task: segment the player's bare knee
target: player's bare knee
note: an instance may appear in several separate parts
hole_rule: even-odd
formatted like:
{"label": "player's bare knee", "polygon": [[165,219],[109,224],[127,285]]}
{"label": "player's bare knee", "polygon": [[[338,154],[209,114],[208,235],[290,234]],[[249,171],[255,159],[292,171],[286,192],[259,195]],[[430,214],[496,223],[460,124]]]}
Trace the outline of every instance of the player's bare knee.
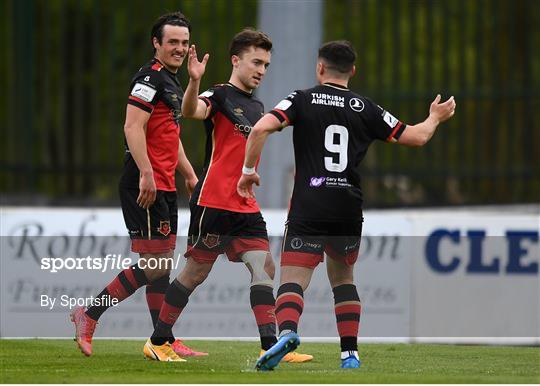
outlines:
{"label": "player's bare knee", "polygon": [[187,262],[182,271],[178,274],[177,279],[182,285],[191,290],[195,289],[199,285],[205,281],[209,274],[213,265],[212,263],[201,263],[190,257]]}
{"label": "player's bare knee", "polygon": [[271,253],[268,252],[267,255],[265,262],[264,269],[265,271],[272,280],[274,280],[275,276],[275,266]]}
{"label": "player's bare knee", "polygon": [[264,285],[273,287],[273,280],[275,269],[273,262],[268,251],[260,251],[248,251],[242,254],[241,258],[251,272],[251,285]]}
{"label": "player's bare knee", "polygon": [[164,276],[169,276],[173,265],[172,257],[174,252],[170,251],[162,254],[141,254],[138,264],[140,268],[142,268],[147,278],[150,282],[154,281]]}

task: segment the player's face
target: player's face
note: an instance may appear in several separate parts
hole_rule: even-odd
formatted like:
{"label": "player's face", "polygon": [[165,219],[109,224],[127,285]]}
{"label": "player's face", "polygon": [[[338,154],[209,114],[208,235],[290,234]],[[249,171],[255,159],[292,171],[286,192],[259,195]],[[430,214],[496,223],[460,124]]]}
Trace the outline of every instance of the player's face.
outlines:
{"label": "player's face", "polygon": [[154,46],[156,50],[155,56],[169,71],[176,73],[179,67],[182,65],[183,61],[187,54],[189,45],[189,31],[187,27],[169,25],[165,25],[163,29],[163,35],[161,45],[154,37]]}
{"label": "player's face", "polygon": [[246,89],[250,91],[259,87],[270,63],[271,56],[271,52],[265,50],[261,48],[249,47],[249,50],[242,52],[239,57],[233,55],[233,71],[235,71],[238,79]]}

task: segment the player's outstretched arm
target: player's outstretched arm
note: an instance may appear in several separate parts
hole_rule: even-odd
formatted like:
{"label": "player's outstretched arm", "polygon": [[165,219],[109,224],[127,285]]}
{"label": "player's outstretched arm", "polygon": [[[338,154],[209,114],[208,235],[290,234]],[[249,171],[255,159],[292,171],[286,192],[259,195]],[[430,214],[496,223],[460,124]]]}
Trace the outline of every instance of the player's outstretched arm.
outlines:
{"label": "player's outstretched arm", "polygon": [[185,182],[186,189],[189,196],[191,196],[196,185],[198,181],[197,175],[195,173],[193,168],[186,155],[181,141],[180,140],[178,151],[178,158],[177,171],[181,173],[184,178]]}
{"label": "player's outstretched arm", "polygon": [[426,120],[415,125],[407,126],[399,138],[397,143],[408,146],[422,146],[430,140],[439,124],[451,118],[454,114],[456,106],[456,103],[453,96],[441,104],[441,96],[439,93],[431,104],[429,115]]}
{"label": "player's outstretched arm", "polygon": [[209,54],[205,54],[201,62],[198,61],[195,44],[189,48],[188,55],[188,61],[187,66],[190,79],[183,98],[182,105],[182,114],[184,117],[202,120],[206,119],[210,111],[207,107],[205,103],[198,98],[200,83],[201,78],[204,74],[207,62],[209,58]]}
{"label": "player's outstretched arm", "polygon": [[129,150],[140,172],[139,193],[137,200],[137,204],[147,210],[154,202],[156,197],[156,185],[154,179],[152,166],[147,154],[147,149],[145,128],[149,118],[150,114],[132,105],[127,105],[126,118],[124,126],[124,131]]}
{"label": "player's outstretched arm", "polygon": [[240,196],[247,198],[254,198],[253,184],[260,185],[260,178],[255,169],[255,164],[260,156],[265,142],[268,136],[282,127],[281,123],[276,117],[271,114],[266,114],[257,122],[250,132],[246,145],[246,151],[242,175],[237,185],[237,191]]}

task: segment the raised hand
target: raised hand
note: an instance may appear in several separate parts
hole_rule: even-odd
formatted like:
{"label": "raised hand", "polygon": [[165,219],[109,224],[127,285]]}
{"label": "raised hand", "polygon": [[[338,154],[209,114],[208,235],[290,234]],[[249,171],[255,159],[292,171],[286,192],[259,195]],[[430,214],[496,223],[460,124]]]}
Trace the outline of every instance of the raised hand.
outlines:
{"label": "raised hand", "polygon": [[445,121],[452,117],[454,114],[456,106],[456,103],[453,96],[446,101],[440,104],[441,99],[441,95],[437,94],[436,98],[434,100],[431,104],[430,109],[430,116],[436,119],[440,123]]}
{"label": "raised hand", "polygon": [[187,66],[188,68],[188,73],[191,79],[195,81],[200,80],[204,73],[209,57],[208,53],[204,55],[202,61],[199,61],[197,57],[196,46],[192,44],[188,51],[188,62]]}

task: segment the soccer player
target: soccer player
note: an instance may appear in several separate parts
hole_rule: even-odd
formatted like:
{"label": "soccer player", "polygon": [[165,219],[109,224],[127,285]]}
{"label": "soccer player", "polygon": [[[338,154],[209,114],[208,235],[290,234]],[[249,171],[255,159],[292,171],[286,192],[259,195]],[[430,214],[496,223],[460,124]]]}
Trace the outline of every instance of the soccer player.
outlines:
{"label": "soccer player", "polygon": [[[175,179],[175,168],[183,175],[187,189],[190,194],[198,180],[190,163],[186,157],[180,139],[180,115],[183,92],[176,75],[188,51],[191,27],[189,22],[181,12],[162,15],[152,27],[151,42],[154,48],[154,58],[138,70],[131,83],[124,127],[126,148],[123,174],[120,181],[119,188],[123,216],[132,241],[131,250],[140,254],[139,262],[121,272],[97,297],[101,299],[108,298],[121,301],[133,294],[139,287],[146,286],[146,298],[154,326],[168,286],[173,252],[175,248],[177,227],[177,203]],[[92,352],[92,338],[98,319],[109,307],[105,305],[93,305],[86,310],[79,306],[70,316],[76,327],[76,341],[83,354],[90,356]],[[207,355],[192,351],[179,340],[173,340],[172,349],[183,355]]]}
{"label": "soccer player", "polygon": [[[198,97],[200,81],[205,71],[208,54],[199,63],[195,46],[190,47],[188,59],[188,71],[190,78],[182,104],[182,115],[204,121],[207,132],[207,150],[204,172],[190,200],[191,213],[185,266],[176,279],[169,285],[154,333],[144,346],[144,353],[147,358],[163,361],[176,361],[180,360],[168,347],[172,334],[172,328],[186,305],[191,294],[207,277],[219,255],[225,253],[230,261],[243,262],[251,273],[250,301],[259,331],[262,353],[277,342],[274,308],[273,281],[275,268],[270,254],[266,224],[261,214],[256,200],[240,197],[235,189],[244,157],[246,140],[253,125],[262,117],[264,110],[263,105],[252,93],[259,86],[270,64],[272,43],[268,36],[262,32],[246,28],[234,36],[230,48],[232,71],[229,82],[212,87]],[[303,362],[313,359],[311,355],[290,353],[283,359],[290,362]]]}
{"label": "soccer player", "polygon": [[263,371],[274,369],[286,353],[298,346],[300,342],[297,332],[299,320],[304,306],[303,295],[309,284],[314,269],[327,255],[326,266],[334,297],[337,328],[340,337],[342,368],[358,368],[360,364],[358,356],[357,339],[361,309],[361,304],[353,279],[353,267],[358,255],[362,226],[362,194],[357,166],[363,159],[370,144],[376,139],[408,146],[421,146],[428,142],[438,125],[453,116],[456,104],[452,97],[442,104],[440,95],[431,103],[428,119],[415,125],[407,125],[367,98],[348,90],[348,81],[354,75],[356,54],[351,44],[346,41],[335,41],[324,44],[319,51],[316,72],[319,85],[307,90],[297,90],[283,100],[254,126],[247,142],[243,173],[237,185],[240,196],[253,198],[253,184],[259,185],[260,178],[254,169],[268,135],[292,124],[296,169],[294,187],[284,237],[281,261],[281,278],[276,301],[276,317],[280,334],[279,341],[258,360],[256,368]]}

